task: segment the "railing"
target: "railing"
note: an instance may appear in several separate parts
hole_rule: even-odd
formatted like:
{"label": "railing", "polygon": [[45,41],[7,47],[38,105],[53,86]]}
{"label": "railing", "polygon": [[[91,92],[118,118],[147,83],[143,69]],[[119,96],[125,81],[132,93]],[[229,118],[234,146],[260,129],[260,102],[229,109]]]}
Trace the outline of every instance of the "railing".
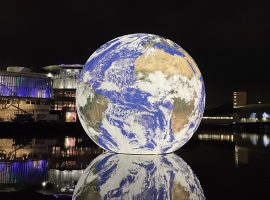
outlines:
{"label": "railing", "polygon": [[[15,96],[15,92],[13,91],[7,86],[1,83],[0,82],[0,86],[5,88],[11,92],[12,93],[14,94],[11,96]],[[1,91],[2,91],[2,90],[1,89]]]}

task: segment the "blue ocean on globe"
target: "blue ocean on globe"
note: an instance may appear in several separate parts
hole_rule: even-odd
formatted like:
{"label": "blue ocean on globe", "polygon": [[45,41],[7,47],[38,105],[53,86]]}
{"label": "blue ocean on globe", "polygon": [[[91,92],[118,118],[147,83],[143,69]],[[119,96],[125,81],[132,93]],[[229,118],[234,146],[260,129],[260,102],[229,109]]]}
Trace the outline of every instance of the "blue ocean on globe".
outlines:
{"label": "blue ocean on globe", "polygon": [[188,141],[196,130],[200,123],[203,114],[205,102],[205,90],[202,76],[195,62],[184,49],[172,41],[156,35],[148,34],[130,34],[113,39],[102,46],[93,53],[88,60],[78,78],[78,85],[76,93],[76,105],[80,121],[84,129],[91,139],[98,145],[106,150],[119,153],[140,154],[159,154],[172,152],[178,149]]}
{"label": "blue ocean on globe", "polygon": [[116,154],[107,152],[94,159],[84,171],[75,188],[73,195],[73,200],[98,199],[110,200],[114,199],[137,200],[187,200],[204,200],[205,198],[203,190],[198,179],[186,162],[175,154],[157,155],[136,155]]}

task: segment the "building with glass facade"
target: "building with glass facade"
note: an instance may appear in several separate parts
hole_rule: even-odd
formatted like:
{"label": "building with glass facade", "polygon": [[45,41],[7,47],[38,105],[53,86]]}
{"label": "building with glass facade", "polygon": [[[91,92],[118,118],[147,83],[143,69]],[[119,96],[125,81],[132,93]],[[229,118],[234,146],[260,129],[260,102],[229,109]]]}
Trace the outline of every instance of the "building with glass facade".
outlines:
{"label": "building with glass facade", "polygon": [[35,73],[31,72],[28,68],[18,67],[8,67],[6,71],[0,71],[0,121],[9,121],[16,120],[17,117],[29,117],[34,119],[32,120],[37,120],[39,115],[48,114],[50,109],[49,106],[49,102],[52,98],[52,80],[45,75],[47,74]]}
{"label": "building with glass facade", "polygon": [[53,84],[53,96],[54,102],[51,106],[51,112],[57,113],[63,121],[70,122],[77,122],[75,100],[77,82],[76,81],[78,76],[80,72],[83,67],[83,65],[75,64],[73,65],[53,65],[44,67],[43,69],[48,72],[47,76],[52,78]]}
{"label": "building with glass facade", "polygon": [[48,99],[52,98],[52,80],[42,74],[26,72],[10,72],[0,71],[0,96],[3,97],[13,97],[34,98],[41,98]]}
{"label": "building with glass facade", "polygon": [[75,102],[76,88],[77,84],[76,80],[83,66],[78,64],[74,65],[53,65],[42,68],[46,73],[34,73],[28,68],[15,66],[7,67],[7,71],[0,71],[0,121],[13,121],[21,117],[28,117],[33,118],[33,121],[53,119],[57,116],[57,120],[68,122],[76,122],[77,118]]}

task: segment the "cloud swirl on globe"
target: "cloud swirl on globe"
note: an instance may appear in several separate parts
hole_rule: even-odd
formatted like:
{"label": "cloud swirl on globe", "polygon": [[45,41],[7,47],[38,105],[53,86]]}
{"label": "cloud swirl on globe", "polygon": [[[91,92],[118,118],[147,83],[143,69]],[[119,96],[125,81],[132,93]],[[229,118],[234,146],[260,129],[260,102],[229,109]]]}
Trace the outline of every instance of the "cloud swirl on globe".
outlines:
{"label": "cloud swirl on globe", "polygon": [[113,39],[102,46],[93,53],[88,60],[78,78],[78,84],[76,94],[76,105],[80,121],[84,129],[91,139],[101,147],[107,150],[119,153],[138,154],[156,154],[169,153],[178,149],[186,143],[192,136],[199,125],[204,112],[205,100],[205,90],[202,76],[196,64],[186,51],[174,42],[159,36],[150,34],[130,34]]}

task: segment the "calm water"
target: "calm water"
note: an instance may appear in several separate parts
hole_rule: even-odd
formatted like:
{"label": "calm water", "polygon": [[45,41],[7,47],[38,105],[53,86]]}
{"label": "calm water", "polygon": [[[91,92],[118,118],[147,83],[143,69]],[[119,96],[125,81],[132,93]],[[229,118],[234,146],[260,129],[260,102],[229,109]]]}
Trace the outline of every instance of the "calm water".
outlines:
{"label": "calm water", "polygon": [[242,199],[252,199],[269,198],[268,189],[270,182],[270,135],[250,133],[233,133],[217,131],[197,132],[188,143],[174,154],[159,156],[138,156],[109,154],[93,145],[88,137],[82,138],[67,137],[49,139],[43,138],[0,138],[0,192],[1,199],[23,199],[27,197],[31,199],[71,199],[75,188],[76,199],[97,199],[103,197],[109,199],[125,199],[132,196],[142,199],[149,197],[161,199],[167,198],[182,199],[194,198],[199,199]]}

